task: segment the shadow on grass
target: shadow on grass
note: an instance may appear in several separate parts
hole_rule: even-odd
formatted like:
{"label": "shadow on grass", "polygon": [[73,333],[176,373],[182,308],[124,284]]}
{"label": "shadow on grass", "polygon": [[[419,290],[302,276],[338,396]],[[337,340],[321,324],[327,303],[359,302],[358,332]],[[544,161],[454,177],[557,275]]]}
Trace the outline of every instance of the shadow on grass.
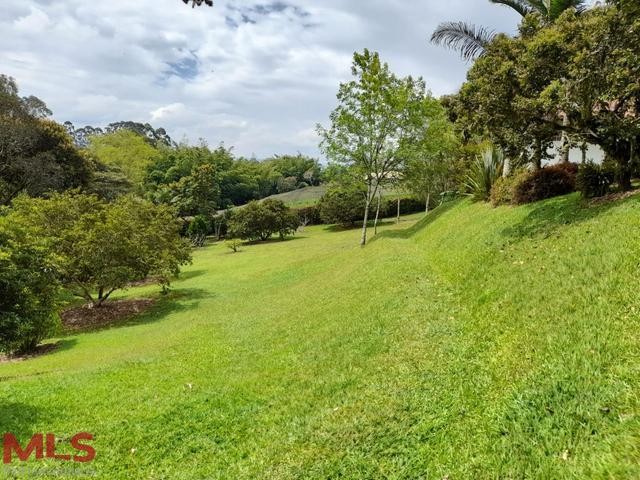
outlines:
{"label": "shadow on grass", "polygon": [[168,294],[160,296],[154,304],[149,309],[137,314],[134,313],[126,317],[112,320],[108,323],[96,325],[92,325],[74,330],[64,332],[65,337],[74,336],[85,333],[94,332],[112,329],[146,324],[160,321],[165,317],[174,313],[198,308],[201,299],[213,297],[215,295],[202,289],[196,288],[178,288],[180,289],[171,290]]}
{"label": "shadow on grass", "polygon": [[289,236],[282,239],[275,237],[270,238],[266,240],[262,240],[248,241],[242,243],[242,245],[252,246],[255,245],[266,245],[271,244],[286,243],[305,239],[309,237],[307,237],[301,235]]}
{"label": "shadow on grass", "polygon": [[0,401],[0,432],[13,434],[24,444],[33,434],[32,428],[41,416],[40,410],[30,405],[22,403]]}
{"label": "shadow on grass", "polygon": [[208,270],[201,269],[199,270],[193,270],[180,272],[180,273],[175,279],[175,280],[180,281],[191,280],[191,279],[199,277],[206,274]]}
{"label": "shadow on grass", "polygon": [[376,236],[372,238],[371,243],[379,239],[386,238],[397,238],[406,239],[410,238],[437,220],[443,215],[457,205],[458,205],[461,200],[455,200],[443,204],[430,212],[407,229],[400,229],[388,230],[380,233]]}
{"label": "shadow on grass", "polygon": [[524,219],[517,224],[504,229],[501,234],[515,240],[538,237],[547,238],[551,236],[564,226],[582,223],[606,212],[612,208],[630,202],[637,201],[637,196],[618,201],[613,201],[595,205],[591,205],[583,200],[578,193],[572,194],[535,203],[528,206],[530,210]]}
{"label": "shadow on grass", "polygon": [[[325,226],[324,231],[333,233],[337,232],[341,232],[362,229],[362,219],[360,223],[356,223],[347,226],[338,224]],[[378,220],[378,227],[387,226],[395,224],[395,220],[389,219]],[[374,221],[370,221],[368,224],[368,228],[374,228]]]}

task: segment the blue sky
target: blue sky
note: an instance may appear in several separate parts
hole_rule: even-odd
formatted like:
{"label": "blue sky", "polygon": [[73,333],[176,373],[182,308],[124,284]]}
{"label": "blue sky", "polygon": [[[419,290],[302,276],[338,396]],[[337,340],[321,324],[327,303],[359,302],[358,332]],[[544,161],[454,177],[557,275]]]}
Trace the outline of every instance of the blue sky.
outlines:
{"label": "blue sky", "polygon": [[66,0],[4,0],[0,15],[0,72],[16,77],[23,95],[36,95],[47,102],[56,120],[98,126],[123,119],[149,123],[166,128],[174,139],[207,140],[211,146],[223,142],[241,155],[262,158],[275,154],[296,153],[318,155],[315,124],[327,122],[339,83],[349,78],[352,53],[366,48],[377,50],[397,74],[423,76],[435,96],[456,91],[463,80],[468,66],[453,53],[429,44],[427,38],[441,20],[467,20],[504,32],[514,32],[519,18],[511,10],[482,0],[386,0],[360,0],[216,1],[214,8],[190,8],[178,0],[112,0],[106,1]]}

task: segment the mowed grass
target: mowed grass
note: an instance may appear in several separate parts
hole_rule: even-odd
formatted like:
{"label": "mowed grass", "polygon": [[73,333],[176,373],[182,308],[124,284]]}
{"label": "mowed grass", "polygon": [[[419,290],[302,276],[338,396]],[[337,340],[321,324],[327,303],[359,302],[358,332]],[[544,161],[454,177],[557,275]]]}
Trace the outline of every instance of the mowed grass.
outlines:
{"label": "mowed grass", "polygon": [[[464,479],[600,479],[640,478],[640,295],[640,201],[637,197],[598,207],[583,207],[576,194],[524,207],[496,209],[463,201],[446,205],[426,216],[405,217],[399,225],[390,225],[363,250],[357,246],[359,231],[336,231],[322,227],[308,228],[294,240],[249,246],[233,255],[220,244],[200,250],[169,298],[163,299],[153,312],[120,327],[66,338],[60,351],[33,360],[0,365],[0,429],[17,433],[23,441],[34,432],[53,432],[66,438],[81,430],[95,433],[97,479],[385,478]],[[146,287],[125,295],[154,295],[154,289]]]}

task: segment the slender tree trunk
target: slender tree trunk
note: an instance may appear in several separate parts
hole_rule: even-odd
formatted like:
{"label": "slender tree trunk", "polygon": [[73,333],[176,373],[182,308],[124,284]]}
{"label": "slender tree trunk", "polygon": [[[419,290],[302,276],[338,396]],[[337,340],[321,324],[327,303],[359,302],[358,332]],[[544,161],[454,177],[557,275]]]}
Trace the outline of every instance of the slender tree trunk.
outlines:
{"label": "slender tree trunk", "polygon": [[371,185],[367,185],[367,192],[365,204],[365,209],[363,222],[362,233],[360,244],[360,246],[365,247],[367,240],[367,227],[369,214],[369,210],[371,202]]}
{"label": "slender tree trunk", "polygon": [[[570,148],[571,148],[569,135],[563,129],[561,139],[560,155],[560,159],[562,163],[569,163],[570,157]],[[565,115],[563,119],[563,126],[568,127],[569,125],[569,118]]]}
{"label": "slender tree trunk", "polygon": [[581,147],[582,157],[582,164],[586,164],[588,146],[586,142],[583,142]]}
{"label": "slender tree trunk", "polygon": [[505,178],[509,176],[511,172],[511,162],[510,157],[506,157],[504,160],[502,175]]}
{"label": "slender tree trunk", "polygon": [[430,198],[431,196],[430,191],[427,196],[425,207],[425,213],[428,214],[430,209]]}
{"label": "slender tree trunk", "polygon": [[623,191],[629,191],[632,189],[632,185],[631,181],[632,175],[631,162],[629,158],[620,157],[616,160],[619,166],[618,178],[618,182],[620,187]]}
{"label": "slender tree trunk", "polygon": [[377,197],[377,203],[376,214],[374,224],[374,236],[377,235],[377,230],[378,226],[379,216],[381,204],[381,191],[379,191]]}
{"label": "slender tree trunk", "polygon": [[543,154],[542,147],[542,142],[539,141],[536,145],[532,160],[533,160],[534,168],[539,171],[542,167],[542,158]]}
{"label": "slender tree trunk", "polygon": [[401,198],[402,197],[398,196],[397,203],[397,214],[396,223],[400,224],[401,206]]}

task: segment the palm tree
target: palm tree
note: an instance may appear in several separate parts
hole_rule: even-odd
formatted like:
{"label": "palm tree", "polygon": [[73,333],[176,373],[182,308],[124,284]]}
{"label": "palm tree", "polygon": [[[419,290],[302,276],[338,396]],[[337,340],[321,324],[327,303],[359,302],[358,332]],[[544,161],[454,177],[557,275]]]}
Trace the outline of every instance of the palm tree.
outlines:
{"label": "palm tree", "polygon": [[196,6],[200,6],[204,4],[208,6],[213,6],[213,0],[182,0],[185,4],[189,4],[191,1],[192,5],[192,8],[195,8]]}
{"label": "palm tree", "polygon": [[[432,35],[431,42],[437,45],[442,45],[459,52],[464,60],[469,61],[481,56],[485,51],[487,46],[498,35],[493,31],[463,22],[446,22],[439,25]],[[524,17],[530,14],[535,13],[541,16],[545,23],[552,23],[566,10],[573,8],[579,13],[586,9],[586,0],[488,0],[492,3],[508,6]]]}

